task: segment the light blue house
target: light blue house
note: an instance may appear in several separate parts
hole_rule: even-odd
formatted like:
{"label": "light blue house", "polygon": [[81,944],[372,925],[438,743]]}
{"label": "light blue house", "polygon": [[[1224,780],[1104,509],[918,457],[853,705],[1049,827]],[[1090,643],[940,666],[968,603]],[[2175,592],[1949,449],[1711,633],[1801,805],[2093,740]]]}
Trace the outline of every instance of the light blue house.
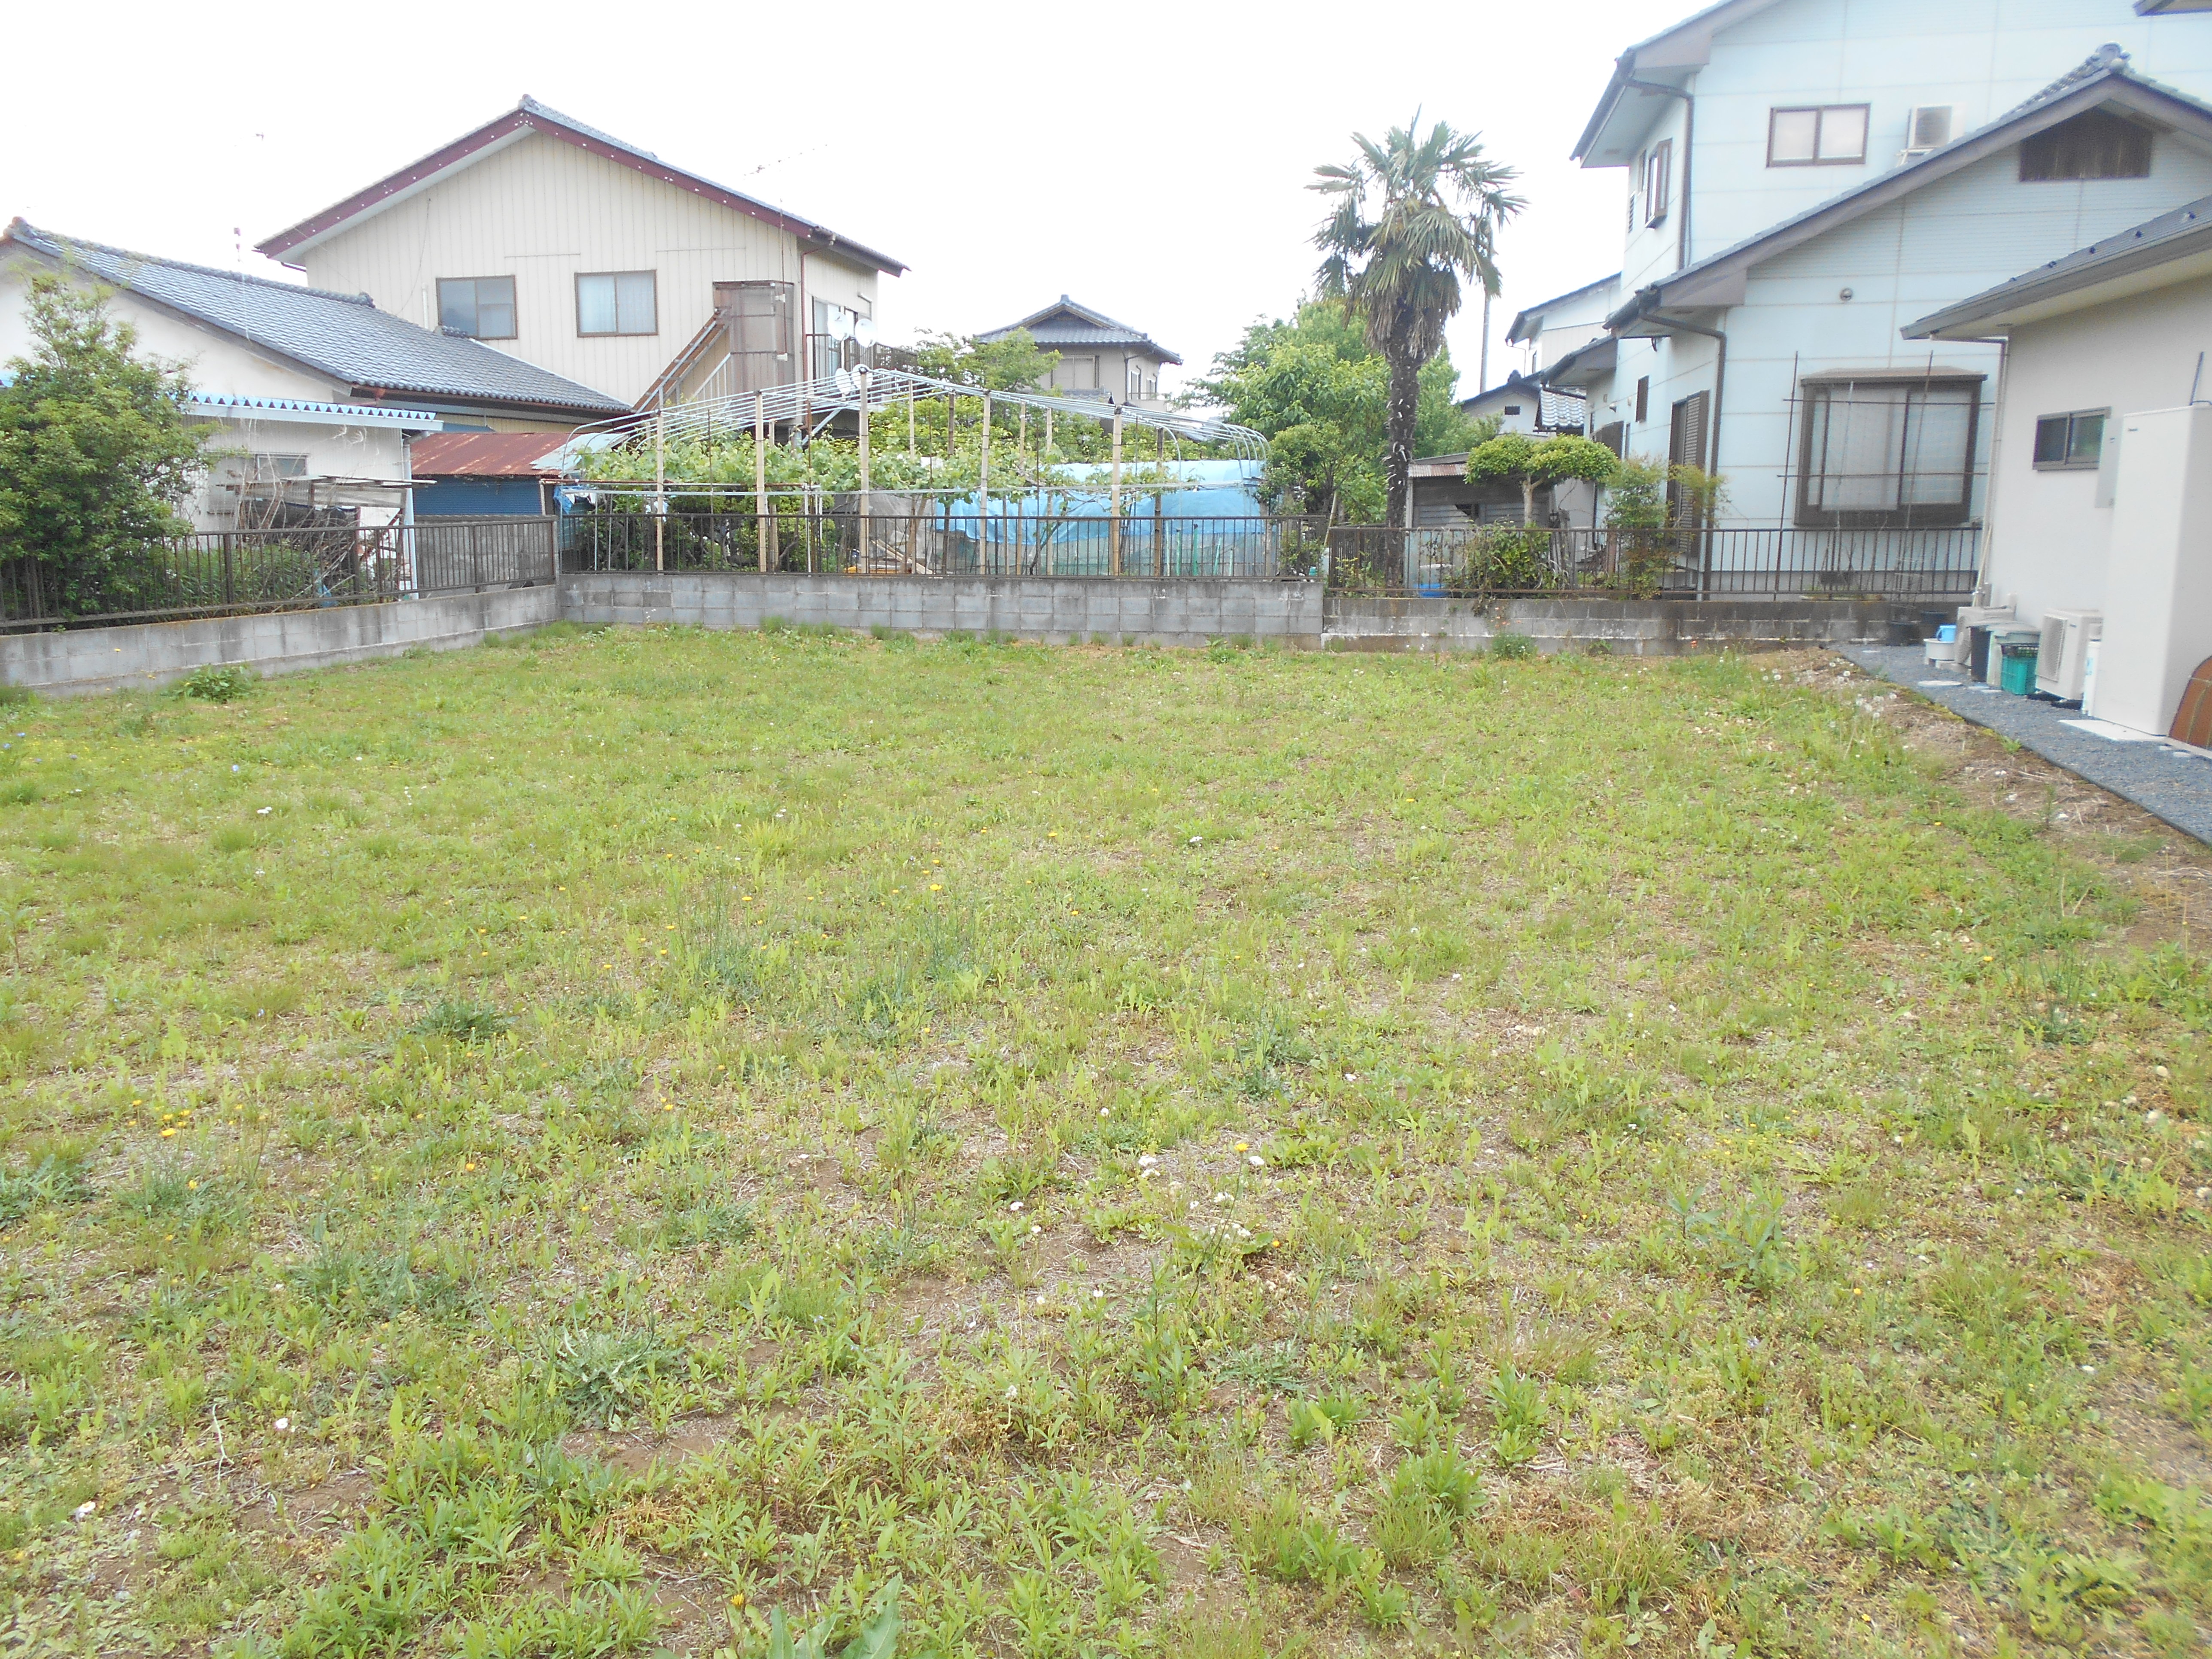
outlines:
{"label": "light blue house", "polygon": [[1592,426],[1630,454],[1687,462],[1724,475],[1728,494],[1717,523],[1765,534],[1715,538],[1708,558],[1888,561],[1939,554],[1969,571],[1984,502],[1989,426],[2000,352],[1993,343],[1904,341],[1900,325],[2212,190],[2212,14],[2160,15],[2156,0],[2085,0],[2063,6],[1988,0],[1723,0],[1623,53],[1575,152],[1585,167],[1620,168],[1626,184],[1621,277],[1604,334],[1561,354],[1543,349],[1541,317],[1530,337],[1549,381],[1589,393]]}

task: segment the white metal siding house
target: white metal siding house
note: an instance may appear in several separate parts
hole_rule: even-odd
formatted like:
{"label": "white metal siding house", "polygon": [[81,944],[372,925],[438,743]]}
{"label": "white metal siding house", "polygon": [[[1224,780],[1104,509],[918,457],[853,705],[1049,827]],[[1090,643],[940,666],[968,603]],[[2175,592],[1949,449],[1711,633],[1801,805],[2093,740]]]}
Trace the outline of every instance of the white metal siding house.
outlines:
{"label": "white metal siding house", "polygon": [[1972,526],[1978,519],[1995,347],[1954,342],[1934,352],[1899,337],[1902,323],[2212,190],[2212,111],[2191,94],[2212,94],[2212,17],[2140,16],[2126,0],[2087,0],[2063,7],[2010,0],[1725,0],[1625,53],[1577,149],[1584,166],[1622,167],[1626,176],[1621,303],[1607,320],[1608,337],[1554,358],[1544,378],[1591,392],[1594,429],[1620,422],[1626,453],[1700,463],[1729,480],[1723,525],[1850,528]]}
{"label": "white metal siding house", "polygon": [[2123,425],[2131,413],[2184,408],[2212,393],[2212,195],[2206,197],[1907,325],[1905,335],[1949,353],[1958,342],[2005,341],[2005,364],[1994,418],[1984,580],[1999,602],[2010,597],[2024,625],[2057,610],[2106,611]]}
{"label": "white metal siding house", "polygon": [[409,439],[453,420],[471,426],[565,431],[620,410],[612,400],[473,342],[422,330],[361,300],[155,258],[40,230],[17,219],[0,236],[0,362],[26,355],[32,346],[25,296],[33,276],[48,272],[109,293],[111,314],[137,329],[140,350],[187,367],[193,411],[219,425],[213,465],[190,512],[199,529],[233,529],[278,506],[358,508],[374,520],[405,514],[410,491]]}
{"label": "white metal siding house", "polygon": [[817,224],[673,165],[525,97],[516,108],[258,245],[260,252],[304,270],[316,286],[368,294],[382,309],[479,339],[633,404],[645,398],[670,365],[711,329],[729,328],[735,351],[740,288],[781,290],[783,361],[770,385],[831,372],[856,320],[873,316],[878,275],[900,273],[902,264]]}
{"label": "white metal siding house", "polygon": [[1620,274],[1615,273],[1571,292],[1522,309],[1515,317],[1505,337],[1508,343],[1523,345],[1527,356],[1523,371],[1531,374],[1550,368],[1565,356],[1606,337],[1605,319],[1619,305]]}
{"label": "white metal siding house", "polygon": [[1021,329],[1028,331],[1041,349],[1060,354],[1048,389],[1160,410],[1168,406],[1159,386],[1163,366],[1182,364],[1182,357],[1152,340],[1145,331],[1075,302],[1063,293],[1058,301],[1011,325],[981,332],[975,337],[987,343],[1001,339]]}

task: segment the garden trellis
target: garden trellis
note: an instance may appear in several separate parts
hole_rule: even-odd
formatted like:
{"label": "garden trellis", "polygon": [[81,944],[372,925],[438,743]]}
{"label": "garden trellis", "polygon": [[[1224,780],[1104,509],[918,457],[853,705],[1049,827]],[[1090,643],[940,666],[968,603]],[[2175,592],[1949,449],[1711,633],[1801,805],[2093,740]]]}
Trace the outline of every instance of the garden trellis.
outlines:
{"label": "garden trellis", "polygon": [[[1027,390],[999,390],[935,379],[898,369],[862,368],[815,380],[641,410],[578,431],[569,449],[651,444],[655,462],[652,480],[595,479],[598,488],[650,489],[652,511],[665,517],[670,496],[665,456],[669,442],[752,440],[757,555],[764,570],[774,556],[772,499],[788,487],[772,488],[767,475],[768,447],[777,435],[795,433],[809,443],[848,416],[858,436],[857,523],[860,562],[869,565],[876,553],[874,495],[870,475],[873,417],[904,410],[910,442],[915,410],[922,401],[946,404],[948,448],[963,400],[980,406],[974,426],[981,434],[980,469],[976,484],[902,485],[896,494],[902,501],[918,497],[975,498],[978,530],[988,538],[993,523],[991,456],[994,411],[1009,406],[1019,410],[1024,435],[1030,410],[1045,416],[1045,448],[1050,452],[1053,422],[1062,416],[1092,422],[1108,428],[1112,438],[1104,477],[1111,569],[1120,571],[1125,434],[1130,428],[1155,433],[1157,464],[1140,486],[1145,494],[1217,486],[1166,474],[1165,441],[1198,443],[1228,453],[1247,476],[1255,476],[1267,457],[1267,440],[1252,428],[1205,416]],[[1029,471],[1025,441],[1018,441],[1012,467],[1020,495],[1036,491],[1099,494],[1101,483]],[[910,554],[886,552],[892,564],[910,563]],[[712,492],[724,496],[742,492],[725,484]],[[655,565],[661,564],[657,532]]]}

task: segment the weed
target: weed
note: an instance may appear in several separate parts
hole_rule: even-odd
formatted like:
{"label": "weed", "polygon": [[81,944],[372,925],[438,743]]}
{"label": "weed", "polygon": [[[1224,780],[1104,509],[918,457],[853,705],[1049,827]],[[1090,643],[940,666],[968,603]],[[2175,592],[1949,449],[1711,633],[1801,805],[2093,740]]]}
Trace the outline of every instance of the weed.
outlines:
{"label": "weed", "polygon": [[257,678],[252,670],[242,665],[210,665],[196,668],[176,683],[176,694],[182,697],[226,705],[246,695],[252,689]]}

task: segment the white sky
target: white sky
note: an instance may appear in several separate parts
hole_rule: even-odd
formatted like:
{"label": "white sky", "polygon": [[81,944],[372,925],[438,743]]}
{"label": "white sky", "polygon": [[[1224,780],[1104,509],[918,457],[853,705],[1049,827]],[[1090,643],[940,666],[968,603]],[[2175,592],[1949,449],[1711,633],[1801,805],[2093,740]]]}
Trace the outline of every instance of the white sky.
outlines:
{"label": "white sky", "polygon": [[[208,265],[269,270],[251,246],[509,108],[523,93],[709,178],[775,201],[909,263],[909,275],[882,283],[878,321],[893,341],[927,328],[972,332],[1024,316],[1064,293],[1150,332],[1199,371],[1255,316],[1283,314],[1310,280],[1321,200],[1304,189],[1316,163],[1349,157],[1352,131],[1376,135],[1420,112],[1480,133],[1491,155],[1519,168],[1528,206],[1501,239],[1504,298],[1493,313],[1492,383],[1510,364],[1502,336],[1515,310],[1618,269],[1622,174],[1579,169],[1566,159],[1620,51],[1694,8],[1695,0],[1453,4],[1085,6],[1057,9],[961,0],[830,8],[707,4],[376,7],[246,3],[219,8],[28,6],[9,26],[13,76],[0,164],[0,217]],[[1450,336],[1464,395],[1475,390],[1479,299]]]}

